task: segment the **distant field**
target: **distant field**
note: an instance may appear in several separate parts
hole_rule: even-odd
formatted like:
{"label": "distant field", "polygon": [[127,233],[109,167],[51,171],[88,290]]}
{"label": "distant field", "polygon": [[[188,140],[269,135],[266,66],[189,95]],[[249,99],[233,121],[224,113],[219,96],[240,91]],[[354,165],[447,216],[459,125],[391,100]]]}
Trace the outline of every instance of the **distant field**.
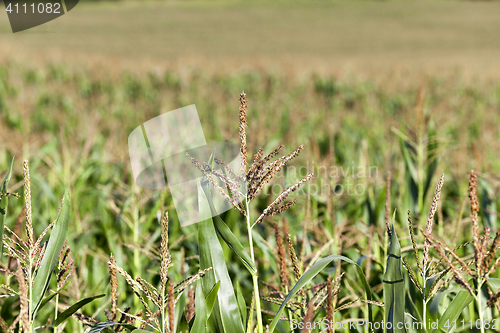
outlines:
{"label": "distant field", "polygon": [[343,67],[351,69],[384,69],[400,66],[421,68],[461,66],[487,74],[497,70],[497,60],[500,53],[500,2],[438,1],[298,1],[246,2],[240,1],[184,2],[138,1],[124,2],[82,3],[69,14],[53,22],[22,33],[11,34],[6,15],[0,15],[0,44],[5,54],[43,55],[48,52],[58,52],[69,58],[89,55],[109,57],[121,60],[186,63],[205,66],[222,65],[273,65],[290,66],[300,70],[333,70]]}

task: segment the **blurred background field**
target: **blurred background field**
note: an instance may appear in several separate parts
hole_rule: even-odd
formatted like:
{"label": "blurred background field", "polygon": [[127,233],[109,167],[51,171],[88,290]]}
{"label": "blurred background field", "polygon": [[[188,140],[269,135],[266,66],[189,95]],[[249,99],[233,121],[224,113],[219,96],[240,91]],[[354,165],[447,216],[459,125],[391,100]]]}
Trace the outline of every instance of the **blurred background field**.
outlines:
{"label": "blurred background field", "polygon": [[378,69],[386,70],[406,65],[412,68],[427,69],[440,65],[448,67],[463,65],[469,69],[480,69],[482,75],[499,72],[495,63],[500,47],[500,39],[494,32],[500,29],[498,2],[494,1],[321,1],[295,1],[115,1],[81,2],[78,9],[52,22],[24,32],[11,35],[6,14],[0,18],[2,57],[9,55],[9,48],[16,52],[16,57],[22,57],[15,46],[23,46],[25,52],[35,53],[40,57],[58,52],[67,60],[100,56],[111,57],[115,62],[152,60],[155,65],[176,63],[210,68],[217,64],[229,70],[228,62],[234,66],[250,66],[289,65],[296,70],[314,70],[329,71],[343,69],[353,70],[357,75],[361,70]]}
{"label": "blurred background field", "polygon": [[[151,249],[159,244],[157,213],[162,207],[172,210],[171,240],[181,239],[173,248],[174,260],[186,264],[174,267],[178,282],[183,274],[198,272],[194,227],[179,228],[168,191],[164,193],[137,189],[131,177],[127,143],[128,134],[142,123],[162,113],[195,103],[208,141],[238,141],[238,96],[244,89],[249,101],[249,149],[252,153],[262,146],[267,152],[283,142],[288,152],[303,143],[306,149],[294,165],[354,167],[376,166],[377,177],[316,177],[317,185],[323,181],[333,186],[349,181],[365,186],[362,195],[316,195],[308,198],[309,215],[305,217],[306,196],[300,196],[297,208],[286,214],[295,236],[303,240],[305,229],[311,240],[304,254],[309,255],[325,241],[318,226],[334,219],[340,224],[355,225],[368,235],[372,224],[383,239],[384,225],[382,203],[386,172],[393,172],[393,208],[397,208],[398,229],[404,227],[406,209],[419,210],[408,198],[407,165],[403,155],[400,131],[406,133],[409,142],[423,128],[435,127],[435,134],[425,135],[423,145],[435,144],[424,167],[437,160],[431,189],[442,172],[446,177],[438,226],[442,237],[451,239],[447,222],[469,230],[468,221],[457,214],[467,188],[467,173],[473,168],[481,174],[481,198],[487,208],[482,217],[498,230],[497,213],[500,160],[500,33],[500,3],[496,1],[333,1],[172,1],[136,1],[84,2],[62,18],[25,32],[11,34],[6,15],[0,15],[0,170],[1,178],[15,155],[15,167],[11,190],[22,193],[22,159],[30,159],[36,234],[55,218],[65,184],[71,184],[73,207],[68,244],[72,247],[79,278],[66,297],[73,300],[99,293],[108,287],[107,263],[109,252],[115,254],[118,264],[137,275],[152,276],[157,263]],[[259,264],[263,279],[276,277],[277,269],[264,249]],[[250,280],[227,251],[230,272],[250,291]],[[360,259],[368,244],[364,239],[355,247],[338,250]],[[236,234],[243,219],[232,211],[223,216]],[[12,226],[23,203],[12,200],[7,225]],[[86,314],[102,313],[103,306],[90,304],[85,310]],[[431,199],[433,188],[425,193],[426,209]],[[383,272],[375,271],[371,276],[375,285]],[[312,222],[303,230],[299,223],[306,218]],[[13,309],[4,301],[2,316]],[[130,293],[119,301],[132,304]],[[273,245],[272,231],[264,236]],[[151,262],[138,260],[139,255],[151,258]],[[261,198],[260,209],[265,207],[267,198]],[[68,333],[77,326],[74,322],[68,326]],[[269,225],[262,225],[263,234],[268,231]],[[265,309],[276,310],[273,304]]]}

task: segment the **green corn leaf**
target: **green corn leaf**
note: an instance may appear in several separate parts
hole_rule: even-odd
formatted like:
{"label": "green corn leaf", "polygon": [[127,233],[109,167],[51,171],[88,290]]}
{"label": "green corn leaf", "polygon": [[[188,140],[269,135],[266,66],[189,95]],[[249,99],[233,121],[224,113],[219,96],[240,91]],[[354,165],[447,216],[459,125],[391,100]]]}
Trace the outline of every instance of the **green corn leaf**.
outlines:
{"label": "green corn leaf", "polygon": [[500,289],[500,279],[496,278],[490,278],[487,280],[487,284],[489,285],[493,292],[494,293]]}
{"label": "green corn leaf", "polygon": [[494,197],[496,197],[495,193],[496,189],[486,179],[480,178],[479,181],[479,185],[478,185],[481,190],[480,198],[482,198],[479,206],[483,207],[482,212],[485,219],[485,223],[495,229],[498,229],[497,222],[498,218],[497,205],[498,204]]}
{"label": "green corn leaf", "polygon": [[89,303],[97,299],[101,298],[105,296],[105,294],[101,294],[101,295],[91,297],[83,299],[73,305],[63,312],[58,314],[57,318],[52,325],[56,327],[65,321],[66,319],[70,317],[76,312],[84,306]]}
{"label": "green corn leaf", "polygon": [[427,153],[427,157],[428,165],[426,169],[426,177],[424,187],[424,196],[427,194],[431,186],[432,179],[438,166],[439,162],[439,158],[440,157],[436,156],[438,148],[438,144],[437,139],[435,126],[432,120],[429,125],[427,136],[428,136]]}
{"label": "green corn leaf", "polygon": [[44,298],[39,307],[38,310],[40,310],[52,300],[55,296],[59,295],[59,292],[55,292],[57,293],[54,293],[50,295],[45,298]]}
{"label": "green corn leaf", "polygon": [[183,311],[179,322],[176,328],[175,332],[179,332],[188,333],[189,331],[189,324],[187,321],[186,314],[185,316],[185,311]]}
{"label": "green corn leaf", "polygon": [[210,317],[216,301],[217,300],[217,296],[220,285],[220,281],[218,281],[207,296],[206,299],[207,312],[207,316]]}
{"label": "green corn leaf", "polygon": [[[198,301],[197,296],[195,299],[196,311],[195,320],[191,329],[190,332],[196,333],[202,322],[205,329],[201,329],[204,333],[205,331],[210,332],[214,331],[214,329],[210,329],[205,326],[209,325],[212,326],[209,320],[217,298],[217,294],[220,286],[220,280],[214,286],[210,292],[205,299],[203,304],[200,306],[204,306],[204,310],[201,314],[202,318],[198,320],[198,306],[196,302]],[[201,280],[197,283],[200,283],[200,287],[203,288]],[[196,291],[197,295],[202,295],[204,294],[198,294],[198,288]],[[206,315],[205,317],[204,312]]]}
{"label": "green corn leaf", "polygon": [[[5,198],[0,198],[0,260],[2,259],[3,253],[3,241],[2,243],[4,229],[4,225],[7,214],[8,201],[8,197],[3,197]],[[7,193],[7,186],[10,180],[12,173],[14,158],[13,158],[8,172],[5,177],[0,186],[0,193]]]}
{"label": "green corn leaf", "polygon": [[446,290],[437,293],[432,299],[428,308],[429,312],[435,319],[439,318],[440,313],[439,312],[439,308],[442,301],[448,295],[452,293],[455,294],[461,291],[463,291],[462,287],[456,286]]}
{"label": "green corn leaf", "polygon": [[69,281],[68,281],[60,288],[55,292],[44,298],[41,303],[39,307],[38,306],[38,311],[39,311],[47,305],[55,296],[59,295],[61,290],[64,290],[69,283]]}
{"label": "green corn leaf", "polygon": [[213,219],[215,229],[220,236],[226,243],[236,256],[243,264],[252,275],[256,273],[257,270],[250,256],[243,246],[232,232],[225,222],[221,219],[216,210],[212,200],[212,196],[210,184],[208,181],[202,181],[201,184],[204,192],[207,199],[208,203]]}
{"label": "green corn leaf", "polygon": [[150,333],[154,331],[149,331],[141,329],[136,329],[131,332],[133,333]]}
{"label": "green corn leaf", "polygon": [[208,318],[207,307],[205,298],[203,294],[202,285],[201,281],[199,280],[196,287],[195,308],[196,313],[193,325],[191,328],[190,332],[195,333],[206,333],[206,326]]}
{"label": "green corn leaf", "polygon": [[37,312],[44,296],[49,286],[51,274],[57,263],[61,251],[67,236],[70,211],[70,198],[69,187],[65,192],[61,210],[51,233],[47,247],[36,276],[34,280],[33,289],[33,316]]}
{"label": "green corn leaf", "polygon": [[418,199],[418,186],[419,182],[418,171],[416,167],[414,157],[411,146],[406,139],[400,137],[400,147],[402,156],[404,161],[405,171],[406,188],[405,195],[406,204],[411,205],[410,207],[413,207],[417,209]]}
{"label": "green corn leaf", "polygon": [[400,146],[404,161],[405,166],[408,171],[411,178],[414,184],[418,184],[418,173],[411,155],[410,148],[409,149],[407,142],[401,138],[400,142]]}
{"label": "green corn leaf", "polygon": [[261,251],[262,257],[265,261],[269,263],[268,267],[276,274],[279,274],[279,266],[277,263],[276,258],[274,254],[272,249],[269,247],[269,243],[267,243],[263,237],[254,229],[252,231],[253,240],[256,248],[257,248]]}
{"label": "green corn leaf", "polygon": [[243,295],[239,281],[237,281],[236,286],[236,294],[239,307],[241,316],[243,321],[244,326],[246,327],[247,312],[246,307],[245,299],[244,299]]}
{"label": "green corn leaf", "polygon": [[[439,329],[445,332],[449,332],[453,325],[452,323],[459,317],[465,307],[467,307],[475,298],[466,290],[460,290],[457,294],[453,300],[449,305],[439,320]],[[445,325],[452,326],[448,328],[444,327]]]}
{"label": "green corn leaf", "polygon": [[175,325],[174,329],[171,329],[171,331],[175,332],[179,331],[179,329],[182,323],[184,317],[185,320],[184,312],[185,306],[186,308],[187,298],[186,293],[182,292],[179,296],[179,300],[175,303],[174,310],[174,325]]}
{"label": "green corn leaf", "polygon": [[[401,269],[401,248],[396,234],[394,229],[394,225],[391,226],[392,234],[390,238],[390,252],[387,259],[387,268],[383,280],[384,297],[385,317],[385,321],[387,325],[387,333],[395,333],[406,332],[404,327],[405,297],[405,293],[404,278]],[[398,328],[399,324],[402,328]],[[393,325],[389,325],[390,322]]]}
{"label": "green corn leaf", "polygon": [[[365,292],[368,300],[372,300],[372,295],[370,287],[363,272],[362,268],[353,261],[345,256],[337,255],[331,255],[322,259],[317,262],[308,270],[307,270],[297,282],[284,300],[269,327],[269,332],[273,333],[278,323],[285,308],[286,303],[299,292],[301,288],[309,282],[313,280],[320,272],[332,262],[339,260],[342,260],[354,265],[355,265],[362,283],[365,289]],[[373,322],[372,316],[371,305],[368,306],[369,312],[369,320]]]}
{"label": "green corn leaf", "polygon": [[201,222],[198,223],[199,233],[198,232],[199,244],[200,269],[213,268],[202,278],[202,285],[204,293],[208,294],[216,282],[220,281],[220,288],[217,294],[217,300],[214,307],[214,315],[210,317],[211,325],[217,328],[217,332],[244,333],[244,328],[239,309],[238,304],[224,258],[224,253],[216,233],[209,204],[200,183],[198,185],[198,197],[200,218]]}
{"label": "green corn leaf", "polygon": [[114,322],[104,322],[97,324],[94,326],[92,328],[89,332],[90,333],[98,333],[107,328],[113,326],[117,325],[119,326],[123,326],[129,330],[133,332],[136,332],[137,328],[131,325],[127,324],[120,323]]}

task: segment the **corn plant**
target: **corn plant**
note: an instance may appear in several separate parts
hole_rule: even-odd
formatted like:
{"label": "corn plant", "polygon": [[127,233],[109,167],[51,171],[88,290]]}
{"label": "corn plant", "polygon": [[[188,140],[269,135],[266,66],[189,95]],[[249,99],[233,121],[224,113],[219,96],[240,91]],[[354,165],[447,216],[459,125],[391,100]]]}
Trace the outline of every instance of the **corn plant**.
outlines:
{"label": "corn plant", "polygon": [[[137,332],[148,332],[152,329],[157,332],[168,333],[182,331],[179,322],[181,312],[175,313],[176,306],[182,309],[183,301],[178,304],[184,291],[191,285],[195,284],[207,274],[212,268],[202,270],[178,283],[174,284],[168,276],[168,272],[172,262],[168,244],[168,212],[165,212],[161,220],[161,242],[159,250],[160,262],[159,274],[160,280],[159,285],[155,286],[138,275],[134,280],[122,267],[118,266],[112,254],[108,263],[110,276],[111,294],[111,308],[106,311],[107,321],[101,322],[93,317],[78,315],[77,318],[85,324],[92,327],[90,332],[95,333],[105,330],[112,330],[117,333],[127,329]],[[130,306],[122,310],[118,305],[118,274],[122,276],[144,308],[134,314],[130,312]],[[216,282],[208,298],[213,307],[214,297],[218,291],[218,286]],[[139,328],[134,327],[135,323],[139,323]]]}
{"label": "corn plant", "polygon": [[[58,64],[32,69],[14,63],[0,67],[0,105],[1,169],[10,170],[0,188],[0,231],[5,233],[0,283],[4,285],[0,301],[0,331],[13,332],[24,331],[21,310],[20,284],[17,277],[19,260],[9,254],[10,248],[21,253],[18,238],[27,243],[26,214],[16,192],[23,182],[10,158],[22,152],[15,142],[23,141],[22,154],[34,153],[32,162],[33,234],[44,229],[39,222],[56,216],[60,181],[71,184],[71,211],[66,244],[57,256],[49,286],[32,324],[35,331],[78,332],[145,332],[280,332],[329,333],[347,330],[343,328],[318,328],[311,325],[324,320],[337,325],[359,321],[421,323],[422,327],[407,332],[453,331],[453,321],[495,318],[498,314],[499,271],[495,267],[498,255],[498,163],[495,158],[498,117],[492,110],[497,110],[496,87],[489,83],[484,90],[470,89],[455,81],[441,81],[439,89],[434,89],[434,78],[424,79],[429,104],[442,111],[432,120],[425,112],[422,93],[417,94],[417,113],[413,112],[414,87],[401,85],[388,95],[386,86],[367,81],[355,83],[322,76],[306,77],[299,84],[279,74],[253,72],[225,75],[186,75],[174,68],[167,73],[124,74],[124,83],[89,71],[77,72]],[[240,153],[257,152],[254,159],[245,157],[245,171],[231,170],[216,152],[210,160],[197,162],[203,178],[199,185],[200,223],[182,228],[178,225],[170,191],[143,191],[134,186],[123,148],[129,130],[159,113],[159,104],[171,109],[187,99],[201,106],[200,118],[208,123],[206,134],[225,141],[239,124]],[[314,158],[314,176],[306,184],[320,185],[322,167],[374,164],[393,171],[386,179],[360,179],[367,192],[357,196],[341,195],[335,190],[353,180],[347,175],[327,176],[332,187],[327,194],[310,192],[295,198],[266,195],[274,183],[295,185],[302,179],[291,178],[290,162],[299,164]],[[279,140],[298,147],[291,161],[281,169],[285,179],[264,176],[291,155],[278,156],[285,148],[273,151]],[[475,213],[463,214],[472,198],[465,194],[465,173],[474,166],[476,170]],[[261,112],[248,114],[246,96],[240,96],[240,110],[223,107],[245,84],[253,93],[252,107]],[[221,214],[215,211],[214,202],[222,190],[237,208]],[[169,235],[168,250],[170,257],[165,287],[162,281],[162,246],[164,235]],[[384,135],[395,122],[416,118],[415,124],[396,132],[396,139]],[[438,167],[445,172],[447,181],[440,180],[433,198],[431,188]],[[21,101],[16,92],[28,89],[33,101]],[[35,256],[32,277],[37,278],[42,255]],[[28,263],[20,263],[28,296]],[[441,156],[437,143],[448,142],[446,153]],[[199,278],[180,291],[182,283],[200,274]],[[50,229],[38,247],[47,248]],[[168,233],[163,224],[167,210],[170,214]],[[426,324],[439,319],[437,331]],[[242,182],[250,190],[239,196]],[[231,120],[239,112],[240,124]],[[311,324],[299,329],[294,323]],[[458,104],[464,114],[454,112]],[[84,108],[92,112],[72,112]],[[427,264],[422,265],[427,248]],[[476,261],[476,251],[484,258]],[[99,298],[107,290],[110,297]]]}
{"label": "corn plant", "polygon": [[406,184],[405,205],[411,204],[412,210],[421,216],[424,212],[424,208],[425,198],[431,186],[431,182],[439,162],[439,146],[435,126],[429,116],[424,113],[424,95],[421,88],[418,93],[416,110],[415,111],[416,125],[413,129],[408,127],[398,130],[393,128],[393,132],[400,138],[400,148],[404,163]]}
{"label": "corn plant", "polygon": [[[444,181],[444,173],[438,183],[430,209],[425,231],[420,229],[424,239],[422,261],[419,253],[410,212],[408,210],[408,219],[409,231],[418,273],[414,273],[406,257],[401,260],[401,250],[393,226],[390,230],[389,236],[391,244],[386,273],[384,277],[384,288],[386,320],[392,322],[394,329],[388,329],[387,332],[404,332],[405,328],[397,329],[395,323],[400,322],[405,322],[405,289],[401,272],[401,264],[406,269],[410,280],[421,295],[422,306],[417,306],[410,295],[408,295],[417,318],[410,316],[413,320],[422,322],[421,329],[428,333],[432,330],[428,325],[427,317],[429,304],[435,308],[446,294],[451,279],[465,290],[458,292],[452,301],[439,318],[439,330],[447,332],[457,328],[457,320],[462,312],[471,302],[475,300],[480,323],[480,331],[485,332],[484,309],[483,300],[487,299],[487,306],[499,308],[498,303],[500,280],[491,277],[500,264],[500,259],[494,259],[500,243],[500,231],[498,231],[490,245],[490,228],[485,226],[483,236],[479,232],[478,219],[477,176],[471,171],[469,186],[469,194],[471,205],[471,215],[473,240],[460,245],[452,249],[443,242],[433,235],[433,225],[434,215],[438,206]],[[474,244],[474,255],[472,260],[462,258],[457,254],[458,250],[466,248],[470,244]],[[430,258],[430,251],[431,247],[437,252],[437,258]],[[464,277],[464,273],[468,274],[469,280]]]}
{"label": "corn plant", "polygon": [[[3,228],[8,232],[3,237],[3,245],[6,251],[6,256],[10,260],[9,265],[1,269],[5,274],[5,283],[1,287],[8,292],[5,296],[19,298],[20,308],[16,317],[9,323],[3,317],[0,321],[0,327],[6,332],[22,331],[30,333],[42,328],[56,332],[61,332],[64,328],[64,322],[83,306],[102,296],[97,296],[84,299],[68,307],[63,311],[59,313],[59,295],[67,284],[68,279],[74,272],[74,265],[69,248],[66,244],[70,211],[70,199],[69,190],[66,190],[57,219],[53,222],[36,238],[34,234],[31,195],[31,185],[28,161],[24,161],[23,165],[24,185],[24,197],[25,205],[20,215],[17,219],[15,230],[19,230],[22,223],[25,222],[26,239],[3,224]],[[55,298],[54,315],[52,319],[36,327],[39,312]],[[2,198],[13,197],[20,197],[14,193],[7,193],[6,188],[12,172],[13,161],[11,167],[2,185]],[[56,289],[46,297],[45,296],[50,289],[53,272],[56,276]],[[51,230],[49,241],[43,241],[45,236]],[[10,278],[16,279],[17,290],[13,289],[14,284]],[[2,213],[7,214],[6,202]]]}
{"label": "corn plant", "polygon": [[[497,231],[495,236],[490,246],[490,227],[484,227],[484,232],[481,236],[479,229],[479,206],[477,194],[477,177],[473,171],[471,171],[469,185],[469,193],[471,210],[471,214],[474,255],[472,260],[467,261],[459,257],[456,253],[456,249],[451,249],[438,239],[428,232],[424,234],[427,242],[434,247],[440,258],[440,263],[444,262],[447,268],[441,274],[451,271],[453,280],[465,290],[457,294],[453,301],[446,310],[440,323],[440,329],[448,328],[444,326],[446,322],[450,323],[456,320],[461,311],[473,301],[475,301],[480,322],[480,331],[485,333],[485,328],[483,299],[488,298],[487,304],[490,308],[494,306],[499,310],[498,298],[500,294],[499,285],[500,280],[490,277],[500,265],[500,257],[495,260],[495,255],[500,244],[500,231]],[[471,280],[466,279],[463,275],[464,271]],[[486,286],[486,295],[483,287]],[[458,248],[468,245],[464,244]],[[469,266],[473,266],[472,270]]]}
{"label": "corn plant", "polygon": [[[313,178],[313,174],[308,175],[295,184],[287,188],[273,200],[253,223],[251,218],[249,204],[287,163],[296,157],[304,147],[302,146],[288,155],[271,161],[284,146],[280,146],[264,157],[262,148],[257,151],[249,168],[247,170],[247,160],[248,156],[246,140],[247,108],[246,96],[243,92],[240,96],[240,122],[239,126],[240,148],[242,159],[242,172],[247,185],[247,190],[245,195],[242,199],[238,190],[237,174],[223,161],[213,156],[209,163],[201,163],[187,154],[193,163],[204,175],[199,196],[201,202],[206,202],[210,210],[204,214],[200,211],[200,215],[207,219],[201,224],[206,230],[200,233],[200,237],[206,234],[215,235],[211,229],[211,221],[217,232],[251,274],[253,283],[253,302],[255,308],[257,320],[257,331],[261,333],[264,329],[261,310],[258,273],[255,263],[252,229],[268,217],[281,213],[294,205],[295,201],[285,202],[289,195],[303,184]],[[245,216],[250,249],[250,256],[238,240],[218,215],[212,201],[213,191],[217,191]],[[294,287],[289,292],[285,287],[285,292],[289,294],[282,301],[280,308],[268,328],[269,332],[273,332],[289,300],[297,294],[305,284],[309,282],[331,262],[341,259],[355,265],[355,262],[343,256],[333,255],[319,261],[302,274],[297,275],[298,280]],[[245,332],[240,320],[234,317],[230,327],[232,332]],[[370,288],[359,265],[358,270],[367,295],[371,300]],[[200,245],[200,257],[205,256],[201,253],[205,251],[209,252],[221,245],[214,242],[213,247]],[[224,325],[224,316],[228,312],[224,310],[221,315],[223,325],[219,326],[219,332],[228,330]],[[225,173],[221,173],[212,167],[215,162],[224,168]],[[219,298],[220,302],[224,301],[233,305],[237,302],[233,296],[226,300]],[[311,316],[317,306],[313,300],[308,309]],[[247,321],[247,331],[252,331],[252,320]],[[219,182],[229,189],[229,196]],[[228,280],[228,287],[232,290],[232,284]],[[215,217],[212,222],[208,213]],[[283,250],[281,250],[281,259],[283,262]],[[236,176],[233,180],[228,175]],[[214,268],[215,274],[218,268]],[[252,318],[252,312],[248,317]]]}

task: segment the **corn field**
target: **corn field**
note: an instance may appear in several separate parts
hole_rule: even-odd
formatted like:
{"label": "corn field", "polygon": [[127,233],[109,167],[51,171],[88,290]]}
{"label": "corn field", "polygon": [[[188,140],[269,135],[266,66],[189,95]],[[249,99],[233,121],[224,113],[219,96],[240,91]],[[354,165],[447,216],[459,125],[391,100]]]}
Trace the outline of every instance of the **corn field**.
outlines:
{"label": "corn field", "polygon": [[[178,70],[137,73],[51,63],[33,67],[11,60],[0,65],[0,234],[3,240],[0,261],[0,332],[209,332],[246,333],[259,332],[500,332],[500,227],[499,214],[500,83],[458,80],[453,76],[431,76],[403,84],[398,77],[387,77],[385,83],[315,74],[306,76],[262,71],[242,71],[230,74]],[[207,161],[185,154],[202,178],[198,189],[200,223],[181,227],[170,190],[144,190],[134,183],[127,148],[127,136],[135,127],[161,114],[196,102],[207,138],[238,144],[243,161],[240,170],[234,170],[214,152]],[[234,208],[218,214],[212,200],[222,195]]]}

